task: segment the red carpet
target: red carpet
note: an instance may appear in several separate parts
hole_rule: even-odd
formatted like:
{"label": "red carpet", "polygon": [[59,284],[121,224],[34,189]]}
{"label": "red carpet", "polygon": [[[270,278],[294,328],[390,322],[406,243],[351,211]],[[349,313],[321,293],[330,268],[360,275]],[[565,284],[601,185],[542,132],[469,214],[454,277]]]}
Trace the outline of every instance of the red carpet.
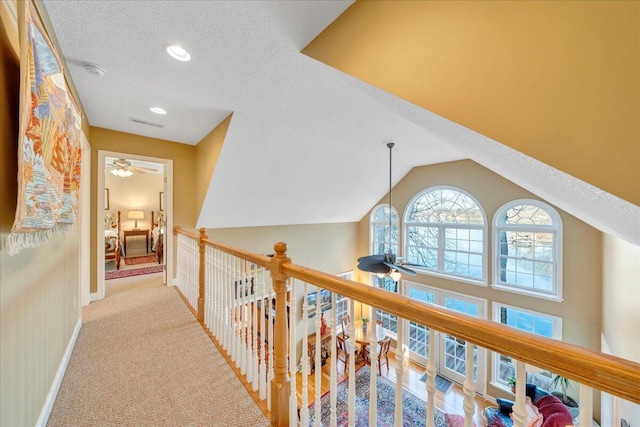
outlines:
{"label": "red carpet", "polygon": [[121,278],[153,273],[162,272],[164,266],[159,264],[154,266],[137,268],[133,269],[125,270],[119,270],[109,271],[105,272],[105,280]]}
{"label": "red carpet", "polygon": [[155,263],[159,262],[155,254],[140,256],[129,257],[125,258],[125,264],[128,265],[135,265],[142,264]]}

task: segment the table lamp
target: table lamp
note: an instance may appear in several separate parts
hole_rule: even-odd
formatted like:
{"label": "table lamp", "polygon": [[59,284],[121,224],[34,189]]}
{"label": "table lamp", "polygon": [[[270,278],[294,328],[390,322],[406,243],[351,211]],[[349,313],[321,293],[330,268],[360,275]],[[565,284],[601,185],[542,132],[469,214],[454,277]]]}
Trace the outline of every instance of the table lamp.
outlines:
{"label": "table lamp", "polygon": [[137,221],[137,220],[141,220],[144,219],[144,212],[142,211],[137,210],[133,210],[128,212],[128,219],[132,219],[135,220],[134,230],[138,230]]}

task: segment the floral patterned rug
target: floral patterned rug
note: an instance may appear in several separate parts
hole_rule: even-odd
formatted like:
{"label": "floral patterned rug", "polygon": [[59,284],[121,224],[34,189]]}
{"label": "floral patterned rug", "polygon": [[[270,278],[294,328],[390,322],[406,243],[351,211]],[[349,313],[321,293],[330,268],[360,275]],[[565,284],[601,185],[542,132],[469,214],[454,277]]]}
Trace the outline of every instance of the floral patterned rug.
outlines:
{"label": "floral patterned rug", "polygon": [[[396,384],[385,377],[377,376],[377,426],[394,426],[395,394]],[[369,407],[370,369],[367,365],[356,372],[355,382],[356,386],[355,413],[355,427],[369,426]],[[426,402],[408,390],[403,388],[403,427],[426,425]],[[346,380],[337,385],[337,405],[336,409],[337,419],[337,426],[348,426],[348,403],[349,381]],[[326,393],[321,399],[321,425],[326,426],[330,425],[330,393]],[[448,427],[444,413],[435,407],[434,419],[436,427]],[[315,407],[313,403],[309,407],[310,421],[309,425],[314,425]]]}

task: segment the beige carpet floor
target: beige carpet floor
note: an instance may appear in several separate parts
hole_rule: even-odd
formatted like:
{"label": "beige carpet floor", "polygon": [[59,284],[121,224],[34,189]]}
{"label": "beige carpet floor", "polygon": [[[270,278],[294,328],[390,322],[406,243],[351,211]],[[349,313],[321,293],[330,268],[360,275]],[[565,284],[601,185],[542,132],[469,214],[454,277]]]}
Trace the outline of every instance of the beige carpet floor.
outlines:
{"label": "beige carpet floor", "polygon": [[83,309],[83,323],[63,381],[48,421],[49,426],[268,426],[269,422],[174,289],[161,285],[162,274],[154,274],[107,281],[105,300],[92,303]]}

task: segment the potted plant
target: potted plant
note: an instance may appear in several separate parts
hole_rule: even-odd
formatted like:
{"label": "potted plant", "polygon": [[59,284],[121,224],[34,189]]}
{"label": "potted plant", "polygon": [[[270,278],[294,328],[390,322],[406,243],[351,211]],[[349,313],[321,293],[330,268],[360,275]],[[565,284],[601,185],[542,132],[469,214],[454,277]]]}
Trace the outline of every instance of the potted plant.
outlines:
{"label": "potted plant", "polygon": [[516,377],[514,376],[510,376],[506,379],[507,385],[511,387],[511,390],[514,394],[516,391]]}
{"label": "potted plant", "polygon": [[362,325],[363,332],[366,332],[367,330],[369,319],[365,317],[362,317]]}
{"label": "potted plant", "polygon": [[572,387],[571,381],[567,378],[557,374],[556,373],[553,377],[551,385],[555,388],[561,387],[562,392],[554,391],[553,390],[552,395],[558,397],[567,408],[571,414],[574,421],[576,421],[578,417],[579,411],[579,406],[577,401],[571,397],[567,395],[567,389]]}

